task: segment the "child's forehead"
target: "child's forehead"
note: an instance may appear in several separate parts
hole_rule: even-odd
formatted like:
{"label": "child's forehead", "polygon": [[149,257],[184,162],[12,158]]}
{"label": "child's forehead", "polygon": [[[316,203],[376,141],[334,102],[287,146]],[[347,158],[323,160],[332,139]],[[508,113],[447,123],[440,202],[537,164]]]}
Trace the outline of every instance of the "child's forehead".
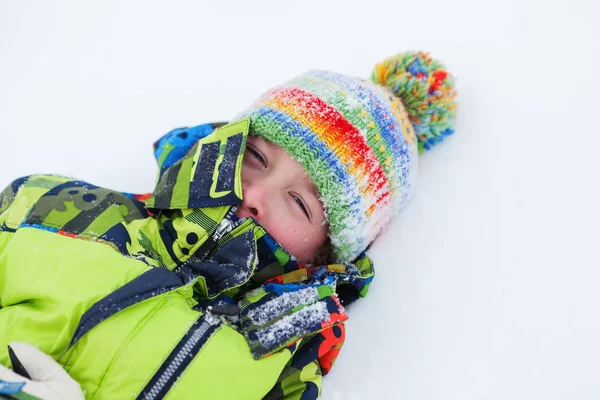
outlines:
{"label": "child's forehead", "polygon": [[264,144],[269,146],[283,148],[270,140],[265,138],[265,137],[251,134],[251,135],[248,136],[248,141],[253,142],[259,141],[260,142],[264,143]]}
{"label": "child's forehead", "polygon": [[281,146],[264,137],[251,135],[252,136],[248,136],[248,141],[253,144],[256,144],[260,143],[261,145],[266,147],[269,151],[277,153],[279,155],[286,155],[290,158],[297,161],[288,151]]}

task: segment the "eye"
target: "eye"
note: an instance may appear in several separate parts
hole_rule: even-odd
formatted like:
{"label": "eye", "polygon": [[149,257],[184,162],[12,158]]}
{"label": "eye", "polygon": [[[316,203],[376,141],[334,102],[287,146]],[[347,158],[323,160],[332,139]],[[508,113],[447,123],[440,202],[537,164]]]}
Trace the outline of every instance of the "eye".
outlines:
{"label": "eye", "polygon": [[267,167],[267,163],[265,157],[257,150],[253,147],[251,146],[247,146],[247,150],[251,153],[253,157],[259,161],[264,167]]}
{"label": "eye", "polygon": [[308,208],[305,204],[301,197],[300,197],[293,193],[291,193],[291,195],[294,200],[298,205],[306,216],[309,221],[311,220],[310,218],[310,214]]}

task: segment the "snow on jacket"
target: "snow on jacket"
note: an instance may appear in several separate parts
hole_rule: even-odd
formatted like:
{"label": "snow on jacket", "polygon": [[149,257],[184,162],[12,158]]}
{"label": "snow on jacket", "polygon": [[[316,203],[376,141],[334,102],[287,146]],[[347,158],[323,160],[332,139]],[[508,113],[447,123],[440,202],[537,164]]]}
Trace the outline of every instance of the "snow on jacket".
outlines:
{"label": "snow on jacket", "polygon": [[142,196],[113,191],[61,176],[35,175],[18,179],[0,194],[0,364],[10,366],[6,344],[13,340],[31,343],[56,359],[74,379],[80,383],[87,399],[316,399],[320,392],[322,377],[329,371],[344,341],[345,304],[365,295],[373,275],[372,262],[364,255],[349,265],[301,266],[253,219],[237,219],[233,207],[241,202],[241,167],[250,121],[244,120],[229,124],[208,124],[171,131],[154,145],[160,169],[158,182],[153,194]]}

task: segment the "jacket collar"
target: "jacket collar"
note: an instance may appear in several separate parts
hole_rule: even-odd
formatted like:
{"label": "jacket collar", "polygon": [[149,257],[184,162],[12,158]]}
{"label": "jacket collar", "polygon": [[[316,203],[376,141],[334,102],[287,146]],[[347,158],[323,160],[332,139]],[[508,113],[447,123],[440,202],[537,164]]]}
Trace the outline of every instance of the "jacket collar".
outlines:
{"label": "jacket collar", "polygon": [[233,229],[221,235],[215,242],[214,250],[207,257],[199,252],[190,257],[180,270],[204,275],[206,285],[203,298],[223,300],[222,295],[232,299],[237,298],[251,290],[266,284],[284,285],[289,288],[295,285],[326,280],[333,281],[342,304],[346,305],[365,295],[374,276],[373,262],[364,252],[355,262],[346,264],[310,265],[302,265],[288,252],[253,218],[238,219],[232,212],[223,219]]}
{"label": "jacket collar", "polygon": [[[241,166],[250,125],[250,119],[243,119],[220,128],[196,142],[183,157],[166,168],[160,164],[161,173],[156,187],[152,195],[147,202],[147,207],[152,209],[166,210],[213,207],[239,204],[242,200]],[[170,159],[164,155],[163,161]]]}

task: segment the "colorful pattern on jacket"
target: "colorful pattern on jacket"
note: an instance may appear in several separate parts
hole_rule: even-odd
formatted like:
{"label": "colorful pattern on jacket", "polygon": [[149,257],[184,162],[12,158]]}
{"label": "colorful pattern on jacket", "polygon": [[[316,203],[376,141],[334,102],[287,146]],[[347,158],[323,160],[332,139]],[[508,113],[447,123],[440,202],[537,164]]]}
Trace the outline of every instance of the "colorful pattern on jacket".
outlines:
{"label": "colorful pattern on jacket", "polygon": [[[321,377],[329,371],[344,341],[345,305],[366,294],[373,275],[372,263],[363,255],[354,264],[302,267],[253,219],[236,219],[233,206],[242,193],[236,190],[248,127],[247,119],[220,129],[209,135],[219,123],[172,131],[159,141],[155,149],[160,169],[158,186],[150,196],[120,193],[64,177],[39,175],[16,180],[0,194],[0,324],[18,317],[24,324],[45,315],[47,330],[33,332],[15,323],[0,333],[0,345],[17,338],[31,342],[58,359],[85,389],[87,398],[197,398],[191,388],[202,379],[212,382],[227,378],[231,387],[211,388],[214,392],[237,390],[235,398],[250,396],[249,387],[266,398],[310,399],[319,396]],[[51,304],[59,304],[61,318],[49,326]],[[212,177],[200,187],[195,180],[200,167]],[[221,370],[215,365],[228,362],[245,369],[234,375],[230,367]],[[117,336],[135,332],[136,341],[119,342]],[[153,352],[140,351],[145,339],[152,343]],[[137,359],[148,371],[133,369]],[[6,354],[0,349],[0,362],[7,363]],[[113,328],[111,339],[107,342],[105,330]],[[67,277],[47,270],[68,271]],[[42,298],[54,299],[51,303],[39,302]],[[163,314],[168,316],[169,323],[161,322]],[[124,377],[117,393],[114,386]],[[79,283],[68,282],[78,275]],[[64,259],[66,250],[74,253]],[[178,371],[179,380],[170,371]]]}

